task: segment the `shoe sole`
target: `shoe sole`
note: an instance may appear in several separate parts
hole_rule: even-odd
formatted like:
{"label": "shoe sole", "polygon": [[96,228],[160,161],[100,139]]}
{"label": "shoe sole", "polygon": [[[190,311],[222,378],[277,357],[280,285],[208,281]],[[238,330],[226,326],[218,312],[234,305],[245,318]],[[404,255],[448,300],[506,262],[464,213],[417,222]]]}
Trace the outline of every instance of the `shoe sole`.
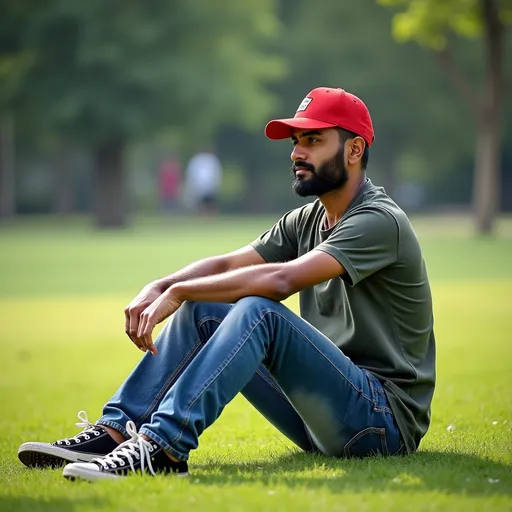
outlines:
{"label": "shoe sole", "polygon": [[[77,467],[72,464],[69,464],[64,467],[63,472],[63,477],[70,481],[82,480],[83,481],[93,482],[101,480],[111,480],[115,479],[124,478],[123,476],[115,475],[110,473],[106,473],[99,471],[91,470],[81,467]],[[190,473],[186,472],[187,473],[178,473],[171,475],[178,477],[188,477]]]}
{"label": "shoe sole", "polygon": [[83,468],[78,468],[73,466],[73,464],[69,464],[63,468],[63,477],[71,481],[81,480],[92,482],[100,480],[111,480],[120,478],[119,476],[112,474],[99,471],[90,470]]}
{"label": "shoe sole", "polygon": [[90,462],[93,458],[105,456],[102,454],[95,454],[75,452],[61,448],[45,443],[25,443],[18,449],[18,458],[24,465],[30,468],[51,468],[53,469],[61,467],[68,463],[81,462]]}

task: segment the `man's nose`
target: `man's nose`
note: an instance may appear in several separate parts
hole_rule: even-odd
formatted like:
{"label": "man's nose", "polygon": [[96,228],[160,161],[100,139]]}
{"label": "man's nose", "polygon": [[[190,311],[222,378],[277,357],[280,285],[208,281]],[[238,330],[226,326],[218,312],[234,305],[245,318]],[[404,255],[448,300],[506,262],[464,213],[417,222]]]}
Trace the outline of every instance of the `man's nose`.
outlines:
{"label": "man's nose", "polygon": [[295,145],[292,151],[291,156],[292,161],[299,161],[299,160],[303,161],[307,160],[307,157],[303,147],[302,149],[298,143],[297,145]]}

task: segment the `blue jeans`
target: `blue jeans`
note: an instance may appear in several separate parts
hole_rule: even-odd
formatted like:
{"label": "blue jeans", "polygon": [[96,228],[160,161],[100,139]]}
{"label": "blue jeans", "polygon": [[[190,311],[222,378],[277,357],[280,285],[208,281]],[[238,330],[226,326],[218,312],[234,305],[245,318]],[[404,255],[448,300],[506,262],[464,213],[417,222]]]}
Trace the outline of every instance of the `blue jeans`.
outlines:
{"label": "blue jeans", "polygon": [[279,430],[303,450],[318,451],[331,456],[346,457],[401,453],[403,448],[400,434],[381,384],[371,373],[356,366],[325,336],[282,304],[262,297],[246,297],[234,304],[185,302],[160,333],[155,342],[159,352],[156,357],[146,353],[122,386],[105,406],[99,424],[111,426],[126,435],[125,423],[132,419],[139,430],[180,460],[187,460],[190,450],[197,448],[200,434],[217,419],[226,405],[240,392]]}

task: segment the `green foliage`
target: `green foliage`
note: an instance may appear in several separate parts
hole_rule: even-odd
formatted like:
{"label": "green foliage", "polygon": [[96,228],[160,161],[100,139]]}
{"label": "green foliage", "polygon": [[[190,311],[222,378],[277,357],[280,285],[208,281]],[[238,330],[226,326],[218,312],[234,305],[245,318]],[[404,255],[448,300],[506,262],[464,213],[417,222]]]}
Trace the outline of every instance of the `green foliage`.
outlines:
{"label": "green foliage", "polygon": [[36,48],[27,49],[23,48],[21,42],[21,32],[19,28],[28,18],[30,9],[34,7],[30,0],[17,2],[16,0],[5,0],[2,5],[0,29],[0,113],[13,109],[14,105],[18,98],[18,94],[38,56],[38,52]]}
{"label": "green foliage", "polygon": [[0,56],[0,81],[3,85],[0,96],[0,105],[2,110],[7,109],[12,100],[15,96],[27,74],[28,71],[34,62],[34,55],[28,52],[21,54],[5,53]]}
{"label": "green foliage", "polygon": [[65,0],[48,0],[46,8],[27,15],[20,38],[21,54],[38,51],[39,57],[25,83],[23,91],[26,103],[36,105],[45,126],[92,144],[118,137],[146,137],[163,127],[178,127],[185,131],[194,129],[199,137],[208,137],[219,123],[230,123],[249,128],[260,122],[272,106],[272,96],[264,86],[282,76],[282,61],[269,51],[279,29],[279,25],[273,14],[273,0],[240,3],[232,0],[219,0],[214,3],[204,0],[182,3],[178,9],[172,2],[161,0],[142,2],[136,0],[105,2],[101,0],[90,0],[86,2],[69,2]]}
{"label": "green foliage", "polygon": [[[380,4],[390,6],[397,6],[406,10],[395,14],[393,25],[393,33],[397,40],[401,42],[416,40],[423,45],[438,50],[444,49],[447,44],[447,36],[450,31],[464,38],[476,38],[482,35],[483,29],[481,10],[481,0],[378,0]],[[508,0],[498,0],[500,7],[500,16],[503,23],[508,24],[512,23],[512,3]]]}

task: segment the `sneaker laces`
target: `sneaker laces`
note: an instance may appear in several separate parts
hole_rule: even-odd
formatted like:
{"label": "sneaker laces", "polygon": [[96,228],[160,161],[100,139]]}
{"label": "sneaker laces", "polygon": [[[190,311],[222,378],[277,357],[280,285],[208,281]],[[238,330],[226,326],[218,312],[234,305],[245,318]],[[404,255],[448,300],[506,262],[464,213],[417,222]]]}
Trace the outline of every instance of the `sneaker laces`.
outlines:
{"label": "sneaker laces", "polygon": [[81,435],[85,440],[89,440],[91,436],[89,435],[91,434],[97,437],[100,433],[97,426],[89,422],[88,416],[86,412],[82,410],[78,412],[77,418],[82,421],[75,423],[76,428],[82,428],[82,431],[75,436],[71,438],[67,438],[57,441],[56,444],[62,444],[71,445],[71,441],[75,441],[77,443],[81,443]]}
{"label": "sneaker laces", "polygon": [[114,449],[111,453],[104,457],[96,458],[91,461],[101,465],[105,469],[113,469],[119,466],[124,467],[127,461],[132,471],[135,472],[134,461],[140,461],[140,469],[143,474],[146,467],[150,473],[154,476],[156,475],[151,462],[151,454],[154,450],[153,444],[149,441],[145,440],[141,435],[137,433],[136,427],[133,421],[128,421],[126,425],[127,432],[131,437]]}

